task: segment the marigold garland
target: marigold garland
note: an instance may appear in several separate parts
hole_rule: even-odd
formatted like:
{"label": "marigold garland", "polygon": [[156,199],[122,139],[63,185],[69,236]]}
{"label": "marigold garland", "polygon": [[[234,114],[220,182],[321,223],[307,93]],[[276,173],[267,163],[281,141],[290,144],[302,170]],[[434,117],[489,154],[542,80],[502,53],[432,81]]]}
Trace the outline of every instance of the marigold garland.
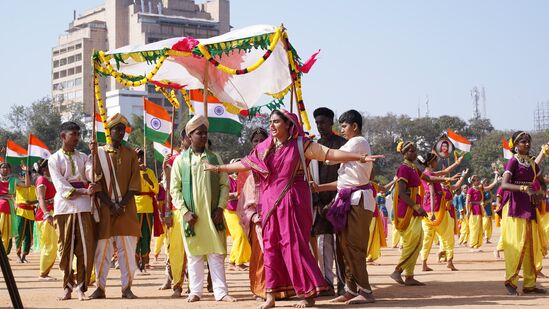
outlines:
{"label": "marigold garland", "polygon": [[275,32],[268,49],[265,53],[257,62],[246,68],[242,69],[235,69],[227,67],[220,63],[212,57],[205,45],[201,44],[197,45],[197,47],[205,59],[213,65],[219,70],[224,72],[230,75],[241,75],[249,73],[254,71],[257,69],[269,58],[281,37],[281,29],[277,28],[276,32]]}
{"label": "marigold garland", "polygon": [[173,88],[169,94],[167,90],[158,86],[156,86],[154,90],[161,93],[165,96],[175,109],[179,109],[180,108],[180,104],[174,91]]}
{"label": "marigold garland", "polygon": [[[95,96],[97,103],[99,111],[100,116],[102,121],[105,126],[104,126],[106,142],[107,145],[112,145],[112,141],[110,133],[110,129],[106,126],[107,118],[104,104],[101,95],[98,77],[96,72],[94,72],[94,88]],[[93,66],[97,68],[97,64]]]}

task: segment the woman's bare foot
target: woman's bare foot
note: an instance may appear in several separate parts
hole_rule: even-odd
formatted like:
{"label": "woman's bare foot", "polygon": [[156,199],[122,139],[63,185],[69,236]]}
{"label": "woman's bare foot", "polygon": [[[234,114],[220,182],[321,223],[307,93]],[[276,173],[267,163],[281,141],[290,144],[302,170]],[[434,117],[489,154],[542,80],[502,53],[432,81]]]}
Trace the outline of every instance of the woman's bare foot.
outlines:
{"label": "woman's bare foot", "polygon": [[56,281],[57,279],[48,275],[44,276],[39,276],[38,279],[40,281]]}
{"label": "woman's bare foot", "polygon": [[264,309],[273,308],[275,305],[275,299],[272,294],[268,293],[266,293],[266,299],[264,303],[259,306],[258,305],[258,309]]}
{"label": "woman's bare foot", "polygon": [[393,280],[400,284],[405,284],[404,280],[402,279],[401,272],[395,270],[390,276]]}
{"label": "woman's bare foot", "polygon": [[163,285],[158,288],[160,290],[167,290],[172,288],[171,281],[168,279],[166,279],[166,281]]}
{"label": "woman's bare foot", "polygon": [[547,276],[540,271],[538,272],[537,273],[537,277],[540,278],[548,278]]}
{"label": "woman's bare foot", "polygon": [[200,297],[197,297],[199,296],[193,294],[189,294],[189,296],[187,298],[187,302],[191,303],[194,302],[200,301]]}
{"label": "woman's bare foot", "polygon": [[447,268],[448,268],[452,271],[458,271],[457,267],[456,269],[453,263],[453,260],[451,259],[449,260],[448,260],[447,264]]}
{"label": "woman's bare foot", "polygon": [[244,264],[239,264],[241,265],[236,265],[236,270],[241,271],[246,271],[248,270],[248,266]]}
{"label": "woman's bare foot", "polygon": [[350,293],[346,292],[342,295],[330,300],[329,302],[332,303],[345,303],[354,298],[356,296]]}
{"label": "woman's bare foot", "polygon": [[306,298],[301,301],[300,301],[292,306],[295,308],[306,308],[311,307],[315,305],[315,299],[313,298]]}
{"label": "woman's bare foot", "polygon": [[425,284],[421,282],[418,281],[412,277],[406,277],[404,281],[404,285],[407,286],[424,286]]}
{"label": "woman's bare foot", "polygon": [[426,272],[429,271],[433,271],[433,269],[429,267],[428,267],[426,259],[425,261],[424,259],[423,264],[422,271]]}
{"label": "woman's bare foot", "polygon": [[505,284],[505,287],[507,291],[507,294],[513,296],[519,296],[519,294],[517,290],[518,289],[514,287],[509,284]]}
{"label": "woman's bare foot", "polygon": [[64,290],[64,294],[60,297],[57,298],[58,301],[62,301],[69,300],[71,299],[71,295],[72,291],[68,288],[65,288]]}

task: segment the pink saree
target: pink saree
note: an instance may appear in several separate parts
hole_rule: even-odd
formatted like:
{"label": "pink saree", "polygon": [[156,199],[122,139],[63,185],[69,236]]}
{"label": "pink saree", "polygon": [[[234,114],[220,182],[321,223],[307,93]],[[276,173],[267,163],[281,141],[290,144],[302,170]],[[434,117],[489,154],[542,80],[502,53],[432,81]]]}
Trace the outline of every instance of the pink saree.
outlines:
{"label": "pink saree", "polygon": [[299,297],[315,297],[319,292],[328,288],[309,246],[309,239],[313,222],[310,201],[309,187],[303,176],[303,171],[295,173],[301,163],[296,137],[304,133],[297,123],[297,116],[284,111],[286,115],[294,124],[290,133],[292,137],[275,150],[273,137],[270,136],[260,144],[245,158],[241,162],[248,167],[258,176],[260,195],[258,211],[262,219],[266,289],[267,292],[280,292],[294,290]]}

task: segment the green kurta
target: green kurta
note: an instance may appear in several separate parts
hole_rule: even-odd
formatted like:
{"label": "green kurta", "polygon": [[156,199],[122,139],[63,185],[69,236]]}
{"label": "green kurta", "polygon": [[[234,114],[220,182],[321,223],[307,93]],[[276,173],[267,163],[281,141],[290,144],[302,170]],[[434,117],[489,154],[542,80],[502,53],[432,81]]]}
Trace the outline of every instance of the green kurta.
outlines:
{"label": "green kurta", "polygon": [[[202,162],[207,160],[207,153],[195,153],[191,152],[190,156],[182,154],[177,157],[174,161],[171,174],[170,191],[172,197],[172,201],[176,208],[181,210],[181,218],[186,212],[190,211],[185,203],[184,198],[183,178],[184,170],[190,167],[192,188],[192,198],[194,205],[194,212],[197,217],[197,221],[194,227],[194,236],[186,236],[184,231],[182,231],[184,244],[190,255],[197,256],[211,254],[226,254],[226,234],[225,230],[218,231],[215,226],[211,218],[212,208],[211,202],[213,190],[217,190],[219,194],[219,199],[216,207],[225,208],[229,194],[228,175],[225,173],[219,173],[219,188],[212,188],[210,177],[212,173],[204,171],[204,165]],[[218,161],[221,165],[222,161],[218,154],[214,154]]]}

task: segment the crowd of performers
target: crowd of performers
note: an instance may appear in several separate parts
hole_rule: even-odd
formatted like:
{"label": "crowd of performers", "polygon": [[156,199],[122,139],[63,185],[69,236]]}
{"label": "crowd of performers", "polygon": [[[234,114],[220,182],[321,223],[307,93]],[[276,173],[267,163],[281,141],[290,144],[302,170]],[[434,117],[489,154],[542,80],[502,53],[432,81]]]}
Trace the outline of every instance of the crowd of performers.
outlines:
{"label": "crowd of performers", "polygon": [[[7,163],[0,164],[0,225],[3,245],[9,252],[13,246],[17,253],[17,262],[26,264],[32,241],[40,245],[40,280],[54,280],[49,274],[57,258],[63,275],[61,300],[71,299],[73,291],[80,300],[105,298],[109,269],[120,268],[122,298],[136,298],[131,289],[135,274],[147,274],[151,255],[157,258],[163,247],[167,253],[166,281],[160,289],[173,289],[173,297],[182,297],[186,277],[188,281],[187,302],[199,301],[203,296],[205,268],[209,270],[207,289],[217,301],[234,302],[227,285],[224,262],[227,254],[227,234],[233,238],[228,267],[249,272],[250,291],[264,303],[259,308],[272,308],[277,300],[295,296],[302,298],[295,307],[313,306],[317,296],[333,296],[333,303],[361,304],[375,301],[366,266],[380,258],[381,248],[387,246],[388,221],[392,221],[392,246],[401,248],[400,258],[390,278],[405,286],[425,284],[414,278],[415,265],[421,255],[423,271],[429,271],[428,258],[434,243],[439,243],[438,260],[454,271],[455,240],[475,251],[491,241],[493,221],[503,229],[494,255],[505,254],[505,286],[509,294],[516,295],[520,269],[524,280],[522,293],[546,293],[535,284],[547,249],[549,229],[549,210],[545,199],[546,183],[539,166],[547,154],[545,146],[536,158],[530,156],[531,136],[519,130],[510,139],[514,155],[507,163],[501,176],[495,171],[493,181],[467,175],[467,170],[451,175],[463,161],[463,156],[444,169],[439,168],[437,155],[432,152],[420,157],[413,141],[400,142],[396,150],[404,158],[390,183],[380,184],[374,181],[373,162],[382,155],[372,155],[368,141],[362,135],[362,115],[353,109],[339,116],[340,135],[333,133],[334,114],[329,108],[318,108],[313,114],[320,137],[315,142],[304,133],[296,115],[284,110],[274,110],[270,116],[269,132],[259,127],[251,135],[252,150],[243,158],[227,164],[208,145],[208,120],[203,116],[194,116],[186,125],[180,137],[180,154],[166,157],[159,182],[154,172],[145,166],[143,151],[129,148],[122,142],[129,121],[119,114],[109,117],[106,124],[111,133],[112,145],[100,146],[90,143],[91,156],[76,150],[82,129],[74,122],[63,123],[60,128],[62,147],[47,160],[42,160],[32,167],[23,166],[20,177],[12,177],[12,167]],[[85,293],[93,282],[96,288],[88,298]],[[156,244],[151,253],[152,238]]]}

